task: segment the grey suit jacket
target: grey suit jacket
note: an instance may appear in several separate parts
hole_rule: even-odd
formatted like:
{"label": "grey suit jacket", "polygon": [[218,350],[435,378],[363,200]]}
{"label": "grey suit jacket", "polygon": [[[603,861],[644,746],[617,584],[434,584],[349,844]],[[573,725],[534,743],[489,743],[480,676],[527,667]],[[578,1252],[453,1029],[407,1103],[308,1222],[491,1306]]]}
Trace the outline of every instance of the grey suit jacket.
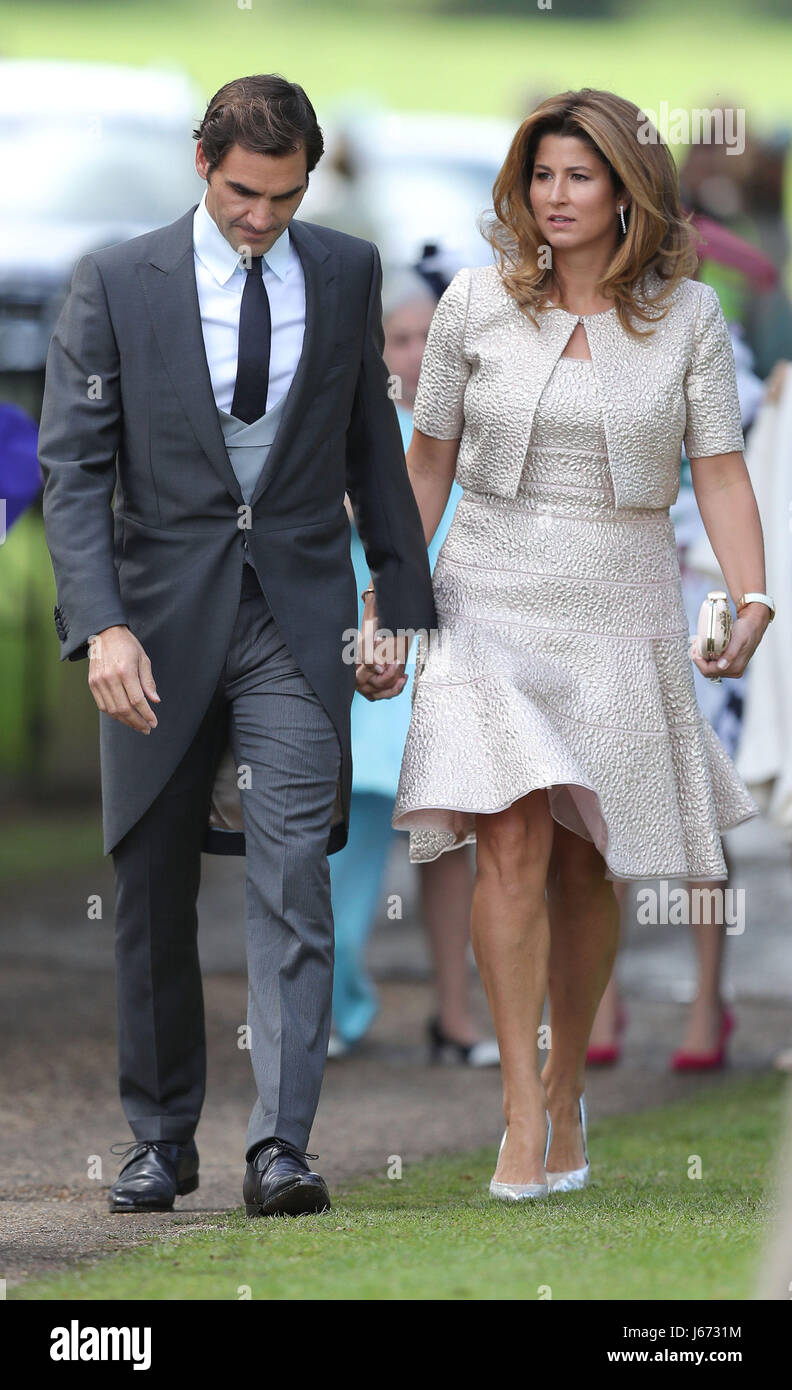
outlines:
{"label": "grey suit jacket", "polygon": [[[204,348],[193,263],[192,208],[171,225],[85,256],[79,262],[49,347],[38,453],[45,477],[44,518],[57,587],[55,619],[63,660],[86,657],[88,636],[114,624],[127,624],[150,656],[161,703],[156,706],[158,726],[148,738],[100,712],[104,853],[109,853],[160,793],[189,747],[220,679],[237,610],[246,542],[283,639],[328,712],[340,737],[342,760],[328,854],[347,843],[351,786],[350,707],[355,688],[355,664],[343,661],[344,633],[357,628],[358,606],[343,493],[348,491],[376,590],[379,623],[390,629],[430,629],[437,624],[427,552],[382,354],[381,262],[374,243],[298,219],[289,228],[306,276],[306,324],[302,352],[273,445],[251,498],[250,530],[241,527],[243,500],[220,428]],[[244,853],[244,837],[208,830],[205,849]]]}

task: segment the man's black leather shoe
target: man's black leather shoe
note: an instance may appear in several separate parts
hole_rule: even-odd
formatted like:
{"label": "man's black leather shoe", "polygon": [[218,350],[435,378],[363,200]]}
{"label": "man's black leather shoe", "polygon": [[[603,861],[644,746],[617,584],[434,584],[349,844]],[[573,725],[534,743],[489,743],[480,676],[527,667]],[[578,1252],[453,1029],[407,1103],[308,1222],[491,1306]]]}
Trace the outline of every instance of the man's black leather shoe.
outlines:
{"label": "man's black leather shoe", "polygon": [[321,1176],[309,1169],[306,1159],[315,1159],[317,1155],[305,1153],[289,1142],[274,1138],[260,1146],[247,1165],[243,1187],[246,1215],[250,1217],[278,1215],[285,1216],[326,1211],[332,1209],[327,1187]]}
{"label": "man's black leather shoe", "polygon": [[[122,1148],[122,1155],[132,1154],[110,1190],[109,1205],[111,1211],[144,1211],[172,1209],[175,1196],[187,1195],[199,1186],[198,1170],[199,1164],[198,1151],[194,1140],[190,1140],[186,1145],[163,1141],[139,1141]],[[115,1152],[122,1146],[113,1146],[110,1152]]]}

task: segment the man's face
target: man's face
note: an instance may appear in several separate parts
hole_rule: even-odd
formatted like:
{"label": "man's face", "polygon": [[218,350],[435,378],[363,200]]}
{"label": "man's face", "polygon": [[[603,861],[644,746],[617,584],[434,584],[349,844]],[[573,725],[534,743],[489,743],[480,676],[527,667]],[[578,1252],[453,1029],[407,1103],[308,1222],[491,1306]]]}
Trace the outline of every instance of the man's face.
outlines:
{"label": "man's face", "polygon": [[291,155],[275,156],[250,152],[237,144],[232,146],[208,179],[208,163],[199,139],[196,152],[196,170],[207,182],[206,208],[228,242],[239,252],[249,247],[252,255],[265,255],[291,220],[307,190],[306,158],[304,146]]}

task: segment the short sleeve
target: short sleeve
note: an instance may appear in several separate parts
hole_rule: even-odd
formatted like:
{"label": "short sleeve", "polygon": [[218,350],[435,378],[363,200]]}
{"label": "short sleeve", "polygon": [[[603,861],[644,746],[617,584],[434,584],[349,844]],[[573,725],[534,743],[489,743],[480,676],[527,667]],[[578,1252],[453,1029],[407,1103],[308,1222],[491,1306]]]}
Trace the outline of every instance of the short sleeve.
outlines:
{"label": "short sleeve", "polygon": [[470,287],[470,268],[463,268],[456,273],[437,303],[424,350],[413,412],[413,425],[425,434],[442,439],[455,439],[462,436],[464,424],[463,398],[471,366],[464,353],[464,338]]}
{"label": "short sleeve", "polygon": [[684,381],[686,420],[684,440],[686,455],[691,459],[744,450],[744,445],[734,355],[728,329],[717,294],[712,287],[701,283],[698,316],[691,359]]}

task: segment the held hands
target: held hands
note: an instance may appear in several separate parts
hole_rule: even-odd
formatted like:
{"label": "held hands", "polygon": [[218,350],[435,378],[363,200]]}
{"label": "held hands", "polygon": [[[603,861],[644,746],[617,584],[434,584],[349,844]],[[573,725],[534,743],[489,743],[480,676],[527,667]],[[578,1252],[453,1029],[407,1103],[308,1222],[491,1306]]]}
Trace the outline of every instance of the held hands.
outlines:
{"label": "held hands", "polygon": [[89,668],[88,683],[98,708],[109,716],[146,735],[158,726],[156,717],[147,700],[159,702],[150,662],[142,646],[126,626],[120,625],[108,628],[89,639]]}
{"label": "held hands", "polygon": [[734,620],[729,643],[720,657],[708,660],[699,656],[697,638],[693,637],[690,654],[692,659],[702,674],[711,679],[719,679],[724,676],[734,678],[743,674],[770,621],[769,609],[762,603],[749,603],[742,611],[740,616]]}
{"label": "held hands", "polygon": [[378,621],[374,595],[368,595],[365,600],[364,612],[358,639],[358,655],[360,659],[356,667],[356,686],[358,691],[370,700],[389,699],[401,693],[407,680],[405,670],[408,642],[405,636],[397,638],[392,635],[376,639]]}

